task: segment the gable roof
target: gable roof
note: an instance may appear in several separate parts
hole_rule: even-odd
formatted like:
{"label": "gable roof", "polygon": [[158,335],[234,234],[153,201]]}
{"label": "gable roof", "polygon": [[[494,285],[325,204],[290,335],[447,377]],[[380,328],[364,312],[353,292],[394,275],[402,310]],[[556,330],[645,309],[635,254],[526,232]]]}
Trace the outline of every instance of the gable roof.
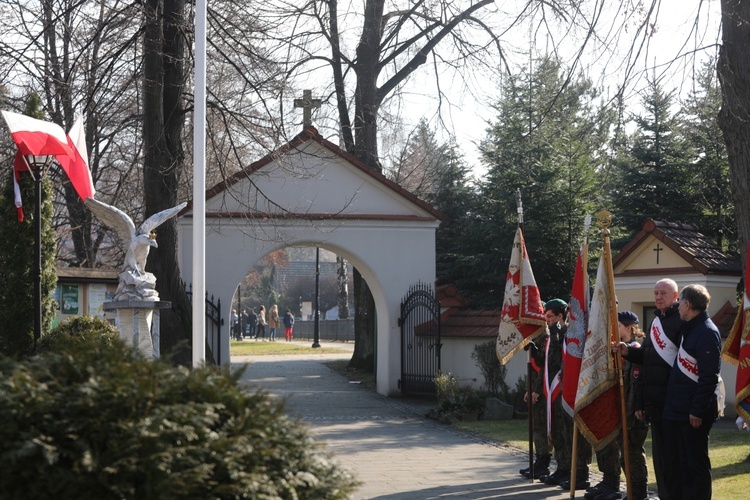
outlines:
{"label": "gable roof", "polygon": [[497,338],[501,316],[501,310],[459,310],[453,309],[443,314],[441,318],[441,337],[474,337]]}
{"label": "gable roof", "polygon": [[738,259],[724,253],[718,246],[699,231],[698,227],[692,224],[685,224],[647,219],[643,225],[643,229],[627,244],[613,260],[613,267],[617,276],[627,274],[627,270],[623,272],[618,272],[617,267],[629,257],[634,255],[645,242],[653,237],[662,243],[681,258],[689,268],[704,275],[712,274],[741,275],[742,269]]}
{"label": "gable roof", "polygon": [[[371,183],[378,186],[429,214],[429,219],[444,220],[446,216],[429,204],[387,178],[381,173],[370,168],[358,159],[322,137],[314,127],[308,127],[286,144],[223,181],[205,191],[207,203],[240,183],[247,182],[250,176],[290,154],[305,153],[306,146],[316,145],[330,153],[332,157],[342,160]],[[312,213],[308,211],[301,213],[282,211],[275,212],[267,211],[240,212],[208,210],[206,216],[215,218],[236,216],[256,218],[290,218],[323,219],[424,219],[424,217],[389,214],[346,214],[343,210],[337,213]],[[194,200],[190,200],[181,215],[191,212]]]}

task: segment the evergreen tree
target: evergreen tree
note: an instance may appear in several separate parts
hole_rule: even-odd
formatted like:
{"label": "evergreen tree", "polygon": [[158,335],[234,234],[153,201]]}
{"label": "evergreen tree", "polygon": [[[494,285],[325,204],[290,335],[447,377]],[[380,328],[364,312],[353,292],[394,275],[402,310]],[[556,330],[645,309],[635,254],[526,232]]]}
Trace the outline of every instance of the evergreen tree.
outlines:
{"label": "evergreen tree", "polygon": [[[12,176],[8,176],[4,186],[0,216],[0,267],[3,271],[0,275],[0,353],[14,357],[30,356],[33,352],[34,308],[34,261],[35,229],[34,216],[35,210],[34,181],[29,173],[21,173],[19,183],[25,216],[24,222],[18,222],[14,202],[13,181]],[[56,288],[55,257],[55,237],[51,222],[53,214],[52,198],[53,194],[51,182],[44,176],[42,184],[42,202],[41,211],[42,235],[42,332],[49,331],[55,314],[55,302],[52,294]],[[26,115],[41,119],[39,98],[34,95],[27,102]]]}
{"label": "evergreen tree", "polygon": [[702,232],[718,243],[722,248],[731,252],[738,252],[737,227],[729,173],[729,162],[725,142],[717,120],[722,103],[721,91],[715,69],[717,61],[711,60],[706,62],[696,76],[696,89],[690,92],[682,107],[685,137],[692,150],[693,158],[687,174],[692,190],[696,195],[691,201],[701,213],[696,221]]}
{"label": "evergreen tree", "polygon": [[471,221],[475,211],[475,194],[469,183],[469,168],[463,161],[454,143],[443,148],[445,154],[440,162],[440,166],[433,182],[433,192],[426,197],[429,202],[446,216],[438,228],[436,234],[436,268],[438,284],[455,284],[460,290],[472,279],[470,271],[471,259],[465,250],[466,243],[471,237]]}
{"label": "evergreen tree", "polygon": [[640,230],[644,221],[648,218],[673,222],[695,222],[700,212],[687,202],[693,185],[686,174],[690,160],[689,148],[682,135],[679,120],[672,115],[670,109],[674,100],[674,93],[665,91],[658,82],[652,80],[641,102],[645,113],[634,117],[637,129],[632,139],[629,162],[623,162],[621,176],[622,191],[615,199],[615,220],[624,227],[629,238]]}
{"label": "evergreen tree", "polygon": [[597,167],[607,136],[611,119],[608,111],[593,104],[597,94],[590,81],[582,76],[570,79],[559,62],[548,56],[538,60],[532,75],[525,71],[509,79],[495,108],[498,116],[480,147],[483,161],[488,165],[488,174],[481,186],[477,222],[482,229],[477,232],[474,269],[482,271],[468,297],[486,307],[499,307],[502,301],[508,258],[517,224],[516,191],[521,190],[524,209],[524,234],[536,278],[544,298],[569,297],[575,256],[581,240],[584,214],[591,214],[602,207],[598,199]]}

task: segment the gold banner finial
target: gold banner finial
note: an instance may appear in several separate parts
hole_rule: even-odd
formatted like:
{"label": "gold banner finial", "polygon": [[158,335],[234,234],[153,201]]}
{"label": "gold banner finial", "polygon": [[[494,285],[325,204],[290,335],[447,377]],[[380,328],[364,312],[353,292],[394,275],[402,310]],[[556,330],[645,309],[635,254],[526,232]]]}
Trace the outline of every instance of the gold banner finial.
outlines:
{"label": "gold banner finial", "polygon": [[597,225],[602,228],[607,228],[611,225],[612,219],[612,214],[605,209],[601,211],[596,214],[597,221]]}

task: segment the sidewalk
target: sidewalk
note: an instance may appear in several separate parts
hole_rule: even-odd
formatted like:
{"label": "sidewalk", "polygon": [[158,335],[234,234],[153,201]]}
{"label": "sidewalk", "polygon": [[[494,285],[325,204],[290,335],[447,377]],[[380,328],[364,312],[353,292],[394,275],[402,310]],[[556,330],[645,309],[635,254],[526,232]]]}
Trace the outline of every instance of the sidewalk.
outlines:
{"label": "sidewalk", "polygon": [[[570,498],[569,492],[538,483],[531,484],[518,474],[518,470],[528,466],[528,453],[427,420],[423,416],[431,405],[424,402],[385,397],[346,379],[322,364],[330,360],[350,358],[350,354],[317,354],[313,351],[305,355],[232,357],[232,365],[249,364],[241,382],[263,387],[272,394],[286,399],[289,412],[308,424],[314,436],[326,444],[336,460],[354,473],[363,484],[352,498],[359,499],[417,500],[421,499]],[[583,491],[578,491],[576,497],[583,498]]]}

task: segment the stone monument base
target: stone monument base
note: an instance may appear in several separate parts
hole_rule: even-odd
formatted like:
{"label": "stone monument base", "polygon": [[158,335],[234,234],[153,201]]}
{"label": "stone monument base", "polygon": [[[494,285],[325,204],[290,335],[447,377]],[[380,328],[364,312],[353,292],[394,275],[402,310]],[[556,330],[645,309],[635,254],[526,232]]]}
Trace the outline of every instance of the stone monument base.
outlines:
{"label": "stone monument base", "polygon": [[117,313],[116,324],[120,337],[125,343],[135,347],[144,357],[160,358],[159,345],[160,315],[159,310],[171,307],[171,301],[114,301],[103,304],[105,309],[114,309]]}

